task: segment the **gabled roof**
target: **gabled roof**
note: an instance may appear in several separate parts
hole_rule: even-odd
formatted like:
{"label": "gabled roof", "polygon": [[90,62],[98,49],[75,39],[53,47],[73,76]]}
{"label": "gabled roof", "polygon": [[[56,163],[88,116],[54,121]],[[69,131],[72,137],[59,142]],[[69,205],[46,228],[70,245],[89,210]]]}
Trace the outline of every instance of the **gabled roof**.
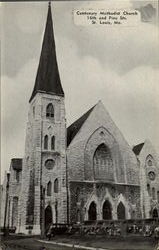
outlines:
{"label": "gabled roof", "polygon": [[13,158],[11,161],[11,165],[14,170],[21,171],[22,169],[22,158]]}
{"label": "gabled roof", "polygon": [[139,155],[144,145],[144,143],[141,143],[133,147],[133,152],[137,155]]}
{"label": "gabled roof", "polygon": [[87,119],[90,114],[96,105],[94,106],[90,109],[78,119],[67,128],[67,146],[69,146],[69,145],[80,129],[84,123]]}
{"label": "gabled roof", "polygon": [[47,19],[45,30],[42,47],[41,53],[37,74],[33,91],[31,97],[29,101],[30,102],[36,94],[36,93],[40,92],[45,93],[61,96],[64,96],[64,93],[61,84],[58,67],[57,63],[56,52],[54,36],[53,29],[53,25],[51,9],[51,4],[49,3]]}

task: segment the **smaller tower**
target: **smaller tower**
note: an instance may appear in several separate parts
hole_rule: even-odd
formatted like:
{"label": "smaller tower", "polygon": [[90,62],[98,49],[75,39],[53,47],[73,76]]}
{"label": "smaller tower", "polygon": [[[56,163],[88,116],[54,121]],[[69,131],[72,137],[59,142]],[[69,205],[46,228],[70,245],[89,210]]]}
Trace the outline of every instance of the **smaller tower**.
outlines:
{"label": "smaller tower", "polygon": [[28,117],[25,151],[25,156],[23,162],[22,187],[20,209],[21,213],[19,218],[20,232],[28,233],[39,234],[42,228],[47,229],[50,223],[67,223],[67,205],[66,182],[66,125],[65,114],[64,93],[61,84],[57,62],[51,9],[51,5],[49,4],[47,19],[42,47],[40,59],[34,88],[30,100],[29,99],[30,107]]}

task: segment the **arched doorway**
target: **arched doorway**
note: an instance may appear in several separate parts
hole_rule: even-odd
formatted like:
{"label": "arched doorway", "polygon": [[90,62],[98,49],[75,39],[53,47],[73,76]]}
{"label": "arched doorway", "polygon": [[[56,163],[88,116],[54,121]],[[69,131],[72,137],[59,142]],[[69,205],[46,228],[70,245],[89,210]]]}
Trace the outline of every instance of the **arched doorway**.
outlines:
{"label": "arched doorway", "polygon": [[112,218],[112,207],[109,201],[107,200],[106,200],[103,205],[103,219],[106,220],[111,220]]}
{"label": "arched doorway", "polygon": [[96,220],[97,216],[96,210],[96,206],[95,202],[92,202],[90,205],[88,213],[88,219],[91,220]]}
{"label": "arched doorway", "polygon": [[153,210],[152,217],[154,218],[158,218],[158,212],[156,208],[154,209]]}
{"label": "arched doorway", "polygon": [[122,202],[120,202],[117,208],[117,216],[119,220],[124,220],[126,218],[125,213],[125,207]]}
{"label": "arched doorway", "polygon": [[49,226],[53,221],[52,220],[52,209],[50,205],[48,205],[45,210],[45,230],[48,230]]}

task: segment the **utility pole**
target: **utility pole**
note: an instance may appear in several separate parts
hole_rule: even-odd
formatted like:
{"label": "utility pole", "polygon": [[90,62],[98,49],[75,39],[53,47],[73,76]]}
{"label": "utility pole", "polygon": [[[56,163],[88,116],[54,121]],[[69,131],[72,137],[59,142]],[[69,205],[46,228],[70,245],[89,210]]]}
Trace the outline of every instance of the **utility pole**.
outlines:
{"label": "utility pole", "polygon": [[6,193],[5,208],[4,223],[4,236],[7,236],[9,233],[9,228],[8,227],[6,228],[7,213],[8,207],[8,199],[9,191],[9,187],[10,173],[7,173],[7,178],[6,189]]}

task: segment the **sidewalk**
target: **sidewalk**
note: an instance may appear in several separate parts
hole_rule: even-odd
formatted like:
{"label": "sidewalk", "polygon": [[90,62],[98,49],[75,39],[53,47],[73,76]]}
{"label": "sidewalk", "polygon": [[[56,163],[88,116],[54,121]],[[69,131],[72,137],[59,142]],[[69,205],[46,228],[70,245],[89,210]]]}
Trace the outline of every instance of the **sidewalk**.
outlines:
{"label": "sidewalk", "polygon": [[39,238],[39,241],[54,245],[55,246],[60,246],[67,247],[73,249],[77,249],[96,250],[146,250],[156,250],[157,242],[157,241],[151,238],[123,238],[115,238],[95,237],[60,237],[56,238],[56,237],[50,241],[44,240],[40,240]]}
{"label": "sidewalk", "polygon": [[89,247],[81,245],[64,243],[60,242],[52,241],[47,242],[49,241],[37,240],[40,242],[45,243],[49,244],[47,243],[59,246],[63,246],[72,248],[73,249],[78,249],[93,250],[111,250],[107,248],[99,248]]}

